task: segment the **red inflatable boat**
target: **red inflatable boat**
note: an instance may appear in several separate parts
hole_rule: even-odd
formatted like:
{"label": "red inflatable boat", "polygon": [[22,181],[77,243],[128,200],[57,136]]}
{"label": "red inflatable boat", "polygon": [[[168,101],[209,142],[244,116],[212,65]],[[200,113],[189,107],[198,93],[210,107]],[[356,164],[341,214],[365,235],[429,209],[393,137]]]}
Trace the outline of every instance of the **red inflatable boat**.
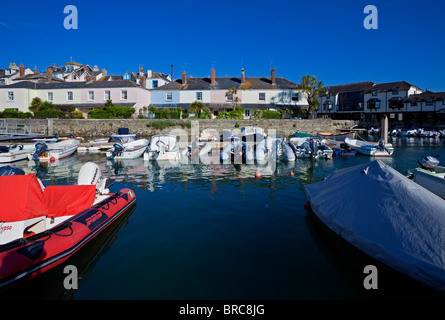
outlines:
{"label": "red inflatable boat", "polygon": [[0,288],[5,287],[19,280],[32,278],[64,262],[86,244],[99,234],[123,214],[134,206],[136,199],[134,192],[129,189],[122,189],[114,194],[98,192],[97,185],[48,186],[44,189],[34,174],[24,175],[0,176],[0,198],[3,208],[0,212]]}

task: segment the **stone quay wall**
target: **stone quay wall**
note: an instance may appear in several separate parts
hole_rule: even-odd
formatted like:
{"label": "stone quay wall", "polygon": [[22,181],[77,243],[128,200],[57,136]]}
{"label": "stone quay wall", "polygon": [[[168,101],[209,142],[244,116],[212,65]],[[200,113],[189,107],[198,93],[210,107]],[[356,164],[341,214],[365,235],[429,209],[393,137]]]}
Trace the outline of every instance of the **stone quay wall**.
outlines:
{"label": "stone quay wall", "polygon": [[[149,137],[156,134],[165,134],[184,131],[189,135],[195,136],[205,129],[212,129],[221,135],[225,129],[231,131],[235,134],[239,133],[242,127],[254,125],[263,129],[266,134],[272,134],[281,135],[287,137],[297,131],[313,134],[323,131],[337,133],[343,130],[351,128],[357,125],[357,121],[347,120],[317,119],[270,119],[250,120],[228,119],[211,119],[190,120],[170,119],[166,120],[156,119],[3,119],[7,122],[13,123],[42,124],[47,125],[49,137],[57,133],[61,136],[66,136],[70,134],[81,137],[98,138],[108,137],[112,134],[117,133],[118,128],[124,127],[129,128],[130,132],[136,134],[140,137]],[[178,126],[169,126],[164,129],[159,129],[154,126],[147,126],[147,124],[160,121],[165,121],[178,123]],[[188,123],[192,126],[180,126],[181,123]]]}

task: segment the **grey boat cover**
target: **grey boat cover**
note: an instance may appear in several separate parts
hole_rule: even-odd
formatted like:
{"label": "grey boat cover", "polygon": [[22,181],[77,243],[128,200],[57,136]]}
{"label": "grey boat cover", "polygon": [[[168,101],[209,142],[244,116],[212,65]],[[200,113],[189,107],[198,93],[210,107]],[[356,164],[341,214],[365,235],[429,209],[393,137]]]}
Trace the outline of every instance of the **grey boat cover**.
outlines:
{"label": "grey boat cover", "polygon": [[424,284],[440,290],[445,290],[445,200],[439,197],[406,177],[380,160],[376,160],[364,164],[338,170],[327,176],[323,181],[304,186],[313,211],[322,222],[347,241],[373,258]]}

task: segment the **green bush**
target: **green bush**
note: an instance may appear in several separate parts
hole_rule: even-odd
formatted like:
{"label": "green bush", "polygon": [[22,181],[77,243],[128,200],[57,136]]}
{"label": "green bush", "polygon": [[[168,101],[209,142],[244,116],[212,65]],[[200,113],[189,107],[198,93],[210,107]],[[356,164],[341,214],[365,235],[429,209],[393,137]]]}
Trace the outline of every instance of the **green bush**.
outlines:
{"label": "green bush", "polygon": [[100,107],[96,109],[91,110],[88,114],[88,119],[124,119],[131,118],[135,111],[134,107],[126,106],[117,106],[113,104],[111,100],[109,100],[105,103],[104,107]]}
{"label": "green bush", "polygon": [[235,110],[227,112],[219,112],[217,119],[244,119],[244,110],[243,108],[238,106],[239,107],[235,107]]}
{"label": "green bush", "polygon": [[280,111],[266,110],[258,110],[250,117],[253,119],[281,119],[281,113]]}
{"label": "green bush", "polygon": [[71,111],[71,117],[74,119],[83,119],[83,115],[82,111],[78,110],[75,110]]}

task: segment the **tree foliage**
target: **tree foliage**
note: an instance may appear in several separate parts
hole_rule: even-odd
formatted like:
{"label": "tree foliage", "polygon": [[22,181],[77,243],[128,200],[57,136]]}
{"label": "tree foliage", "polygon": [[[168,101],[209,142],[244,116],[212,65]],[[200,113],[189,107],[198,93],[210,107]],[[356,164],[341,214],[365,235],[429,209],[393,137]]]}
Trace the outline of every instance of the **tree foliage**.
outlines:
{"label": "tree foliage", "polygon": [[302,90],[306,95],[309,106],[308,110],[309,114],[314,112],[318,109],[319,101],[319,97],[325,93],[325,89],[323,85],[322,81],[317,81],[316,76],[306,75],[302,77],[301,84],[297,85],[296,88],[298,90]]}

